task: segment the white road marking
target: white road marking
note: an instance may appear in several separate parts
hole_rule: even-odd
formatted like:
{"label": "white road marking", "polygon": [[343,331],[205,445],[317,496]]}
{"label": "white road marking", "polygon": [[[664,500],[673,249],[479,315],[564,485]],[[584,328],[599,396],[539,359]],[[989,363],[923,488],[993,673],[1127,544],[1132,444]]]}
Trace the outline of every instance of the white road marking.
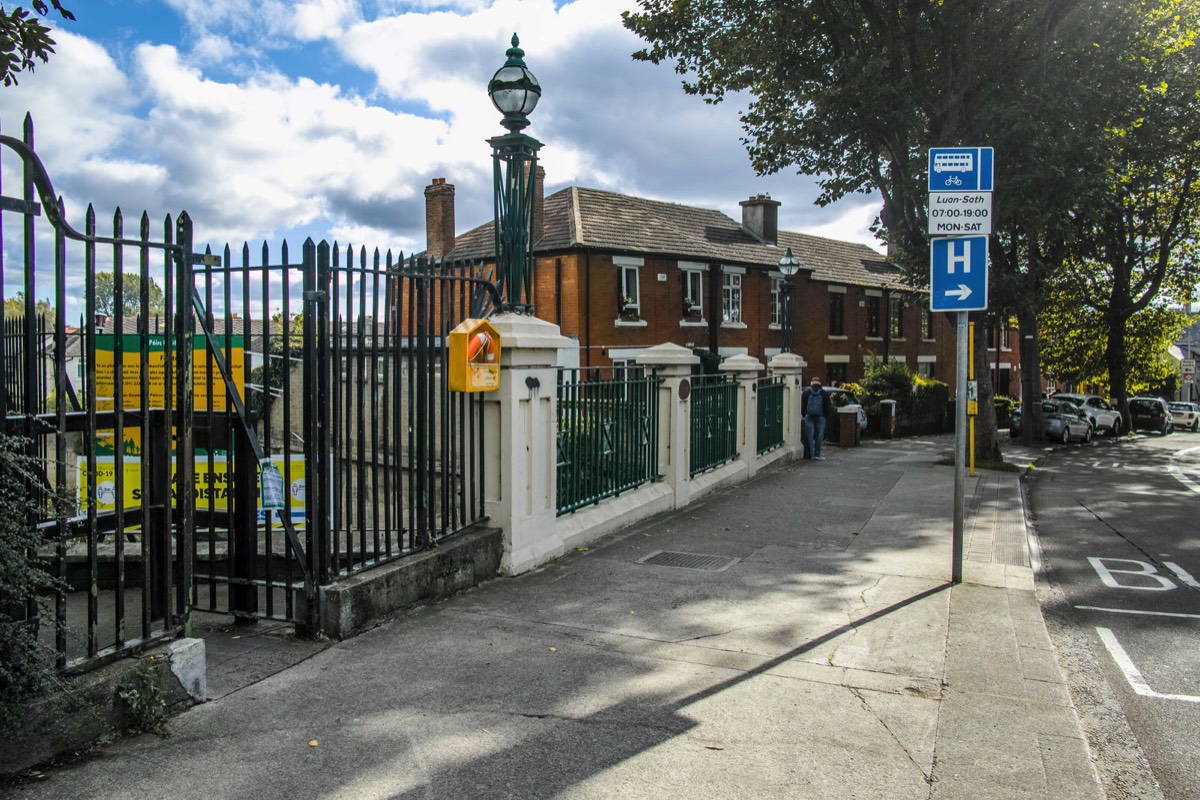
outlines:
{"label": "white road marking", "polygon": [[1075,605],[1076,609],[1120,614],[1150,616],[1155,616],[1179,618],[1192,619],[1200,619],[1200,614],[1193,614],[1173,612],[1165,612],[1125,609],[1100,607],[1083,605]]}
{"label": "white road marking", "polygon": [[1191,491],[1200,495],[1200,484],[1186,476],[1177,462],[1180,458],[1196,453],[1200,452],[1200,447],[1194,447],[1179,451],[1172,455],[1168,470],[1173,477]]}
{"label": "white road marking", "polygon": [[1140,672],[1115,637],[1110,629],[1098,627],[1095,629],[1111,655],[1124,674],[1132,689],[1139,695],[1159,699],[1174,700],[1188,702],[1200,703],[1200,696],[1176,694],[1165,694],[1154,691],[1145,680]]}

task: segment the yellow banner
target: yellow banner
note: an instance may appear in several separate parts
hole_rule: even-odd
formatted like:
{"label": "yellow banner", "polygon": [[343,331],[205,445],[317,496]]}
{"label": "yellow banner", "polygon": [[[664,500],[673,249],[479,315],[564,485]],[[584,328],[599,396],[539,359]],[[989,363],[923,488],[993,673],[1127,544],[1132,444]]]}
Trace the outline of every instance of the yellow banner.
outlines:
{"label": "yellow banner", "polygon": [[[102,410],[141,408],[141,350],[143,335],[126,333],[120,337],[121,353],[121,398],[116,398],[116,335],[107,334],[96,337],[96,390],[97,409]],[[228,395],[215,359],[209,356],[204,336],[196,336],[193,341],[193,390],[195,411],[226,411]],[[165,338],[162,334],[146,334],[148,378],[147,384],[149,408],[165,408],[167,403],[164,398],[166,369]],[[232,336],[229,349],[223,352],[230,375],[239,397],[244,401],[245,356],[242,336]],[[141,429],[127,427],[124,431],[122,450],[126,455],[141,455]],[[108,455],[115,452],[115,432],[110,429],[96,433],[96,453]],[[176,353],[172,352],[172,371]]]}
{"label": "yellow banner", "polygon": [[[97,511],[111,511],[116,509],[118,494],[115,458],[111,456],[96,457],[96,472],[93,479],[88,473],[87,458],[77,457],[78,492],[77,499],[81,510],[85,509],[94,484]],[[200,510],[225,510],[229,508],[231,478],[226,457],[214,456],[211,472],[207,456],[195,459],[195,477],[196,507]],[[290,469],[286,468],[283,455],[276,455],[269,458],[283,476],[287,491],[289,511],[294,522],[303,523],[305,516],[305,463],[302,455],[291,455]],[[140,457],[125,457],[123,464],[123,480],[121,488],[124,509],[142,506],[142,461]],[[174,498],[176,463],[172,458],[171,492]],[[260,507],[258,514],[259,522],[266,518]]]}

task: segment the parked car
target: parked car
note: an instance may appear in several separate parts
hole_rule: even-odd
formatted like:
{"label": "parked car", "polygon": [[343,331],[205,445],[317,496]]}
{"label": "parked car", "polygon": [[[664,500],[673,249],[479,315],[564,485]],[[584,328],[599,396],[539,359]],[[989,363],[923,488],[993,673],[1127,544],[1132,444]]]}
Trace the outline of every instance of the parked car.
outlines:
{"label": "parked car", "polygon": [[868,425],[868,419],[864,408],[854,393],[844,388],[836,387],[827,389],[836,414],[841,409],[852,407],[856,409],[858,422],[860,430],[865,432]]}
{"label": "parked car", "polygon": [[1174,428],[1178,429],[1182,428],[1195,432],[1200,426],[1200,406],[1194,403],[1186,402],[1171,402],[1169,406]]}
{"label": "parked car", "polygon": [[[1041,402],[1045,437],[1048,441],[1067,443],[1074,440],[1086,443],[1091,440],[1094,430],[1092,424],[1081,407],[1070,401],[1051,398]],[[1020,435],[1023,414],[1021,408],[1013,411],[1010,435],[1014,438]]]}
{"label": "parked car", "polygon": [[1138,396],[1129,399],[1129,407],[1133,429],[1154,431],[1164,435],[1171,433],[1173,428],[1172,416],[1166,401],[1158,397]]}
{"label": "parked car", "polygon": [[1101,397],[1097,395],[1059,392],[1053,395],[1051,399],[1060,400],[1067,400],[1083,408],[1094,429],[1098,432],[1104,431],[1111,435],[1115,436],[1119,434],[1122,426],[1122,417],[1119,410]]}

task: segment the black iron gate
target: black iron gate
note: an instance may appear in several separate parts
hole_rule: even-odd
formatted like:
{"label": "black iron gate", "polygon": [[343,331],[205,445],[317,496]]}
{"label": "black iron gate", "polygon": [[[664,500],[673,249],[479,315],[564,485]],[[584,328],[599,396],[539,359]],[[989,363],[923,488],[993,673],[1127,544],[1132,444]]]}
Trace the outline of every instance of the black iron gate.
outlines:
{"label": "black iron gate", "polygon": [[[191,218],[165,219],[160,240],[151,240],[149,218],[143,213],[137,237],[125,237],[121,212],[114,214],[112,236],[99,236],[90,206],[84,232],[73,229],[33,148],[33,122],[27,118],[22,139],[0,136],[0,146],[21,158],[23,175],[21,196],[0,196],[0,226],[15,213],[21,224],[21,296],[4,296],[17,271],[0,260],[1,433],[22,438],[44,469],[33,492],[46,544],[38,553],[67,588],[50,599],[53,620],[33,605],[20,611],[37,625],[61,668],[85,667],[189,631],[192,609],[291,621],[311,632],[319,624],[319,586],[431,546],[483,519],[483,419],[479,397],[447,391],[445,337],[463,318],[487,316],[500,306],[494,285],[478,265],[436,263],[306,241],[297,261],[284,245],[274,257],[265,244],[256,260],[249,250],[194,253]],[[78,328],[68,325],[67,308],[79,306],[83,305]],[[53,252],[50,268],[36,256],[47,249]],[[39,231],[34,223],[43,215],[51,230]]]}

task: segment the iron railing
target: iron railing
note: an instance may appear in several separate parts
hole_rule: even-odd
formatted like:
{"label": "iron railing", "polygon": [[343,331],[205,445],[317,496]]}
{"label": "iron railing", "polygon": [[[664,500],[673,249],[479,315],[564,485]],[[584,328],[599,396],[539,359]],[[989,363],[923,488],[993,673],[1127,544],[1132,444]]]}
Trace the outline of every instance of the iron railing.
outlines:
{"label": "iron railing", "polygon": [[693,376],[690,398],[691,421],[690,442],[690,475],[694,476],[722,465],[735,458],[737,454],[737,382],[731,374]]}
{"label": "iron railing", "polygon": [[784,439],[783,410],[784,382],[782,378],[774,377],[768,377],[757,380],[757,426],[756,453],[760,455],[781,446]]}
{"label": "iron railing", "polygon": [[604,377],[595,370],[559,369],[557,385],[557,513],[563,515],[659,478],[658,449],[659,377],[636,369],[616,371],[612,377]]}
{"label": "iron railing", "polygon": [[[193,253],[192,223],[186,213],[165,221],[161,240],[152,240],[147,214],[135,236],[125,237],[121,212],[114,214],[111,236],[97,235],[95,212],[87,209],[85,233],[74,231],[33,147],[32,121],[27,118],[24,139],[0,136],[5,152],[16,152],[24,169],[21,197],[0,196],[0,212],[19,215],[21,236],[6,240],[0,271],[0,433],[26,440],[25,453],[43,466],[25,489],[40,511],[35,524],[47,544],[37,553],[66,589],[49,599],[49,615],[33,601],[16,616],[38,631],[60,669],[87,668],[189,630],[193,609],[286,620],[315,633],[322,584],[427,547],[483,519],[483,422],[481,397],[448,392],[445,337],[464,317],[486,317],[500,307],[500,295],[478,264],[435,264],[307,241],[297,262],[285,244],[275,255],[264,245],[256,264],[247,245],[239,253]],[[23,313],[5,315],[5,287],[21,286]],[[67,329],[67,308],[77,303],[85,310],[77,332]],[[52,223],[47,235],[35,235],[39,219]],[[82,243],[82,254],[67,258],[70,242]],[[37,257],[39,248],[53,255],[48,268]]]}
{"label": "iron railing", "polygon": [[[36,553],[64,588],[48,600],[48,613],[33,602],[23,611],[60,670],[99,663],[179,634],[187,622],[189,574],[173,560],[189,522],[192,493],[172,497],[170,453],[191,421],[175,400],[190,392],[191,358],[176,358],[182,331],[191,332],[187,314],[159,334],[159,347],[151,353],[145,333],[150,309],[170,320],[179,304],[172,284],[190,254],[191,223],[186,214],[164,221],[161,240],[152,240],[150,219],[143,213],[137,234],[126,237],[122,212],[113,214],[110,235],[98,234],[95,210],[88,206],[82,233],[66,222],[66,211],[33,147],[33,122],[26,116],[21,139],[0,135],[3,152],[19,158],[19,196],[0,197],[0,210],[18,217],[18,236],[4,239],[4,249],[17,257],[0,262],[0,328],[4,333],[3,383],[0,392],[0,432],[25,440],[25,454],[39,464],[36,479],[24,488],[38,512],[33,524],[46,542]],[[19,285],[23,300],[18,314],[5,316],[5,288]],[[84,317],[75,333],[67,330],[68,305],[82,304]],[[154,362],[158,381],[135,379],[150,374]],[[42,236],[36,227],[48,223]]]}

